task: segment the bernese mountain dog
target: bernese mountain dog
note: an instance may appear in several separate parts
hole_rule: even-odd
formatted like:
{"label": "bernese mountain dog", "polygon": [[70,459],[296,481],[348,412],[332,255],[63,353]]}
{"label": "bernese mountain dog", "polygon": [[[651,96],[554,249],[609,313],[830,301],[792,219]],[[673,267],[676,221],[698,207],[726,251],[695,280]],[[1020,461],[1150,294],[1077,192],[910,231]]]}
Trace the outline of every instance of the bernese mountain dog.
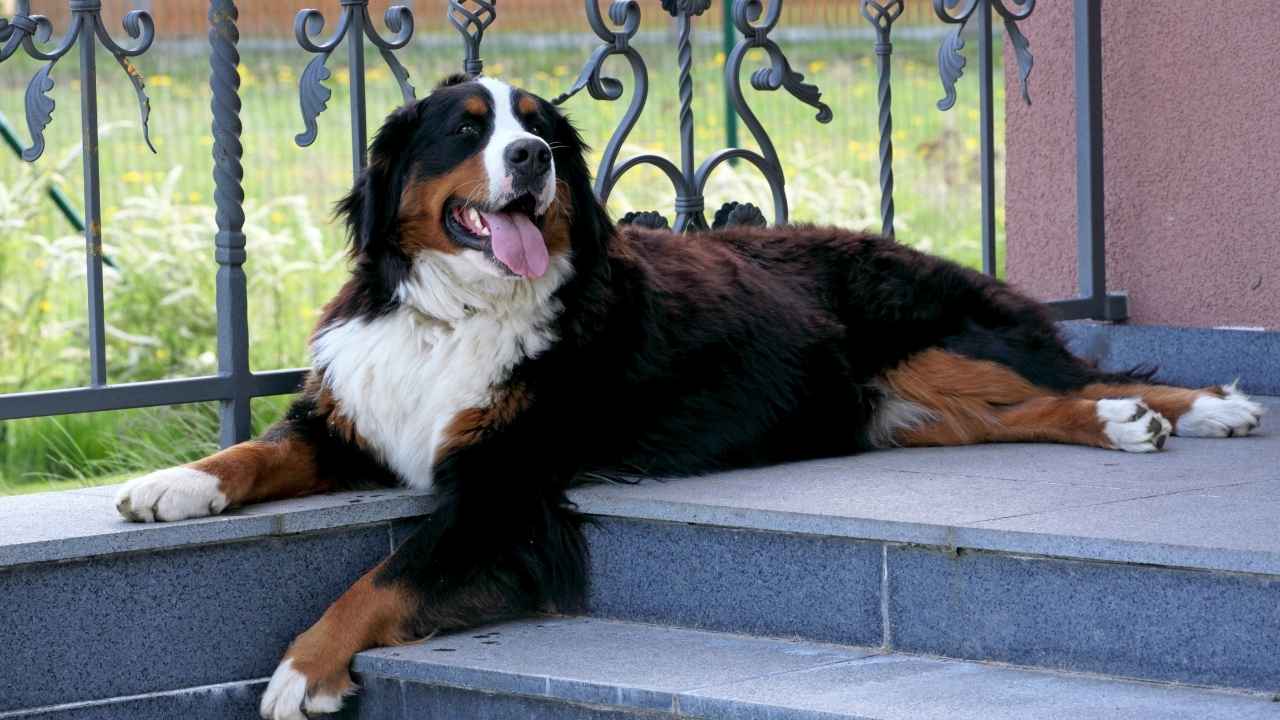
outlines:
{"label": "bernese mountain dog", "polygon": [[547,101],[494,79],[455,77],[389,116],[371,144],[369,165],[338,206],[351,235],[352,275],[326,308],[309,342],[313,368],[286,417],[261,436],[193,463],[136,478],[119,489],[116,509],[129,520],[151,523],[210,515],[245,504],[331,491],[372,480],[434,491],[436,508],[408,540],[357,582],[287,649],[261,700],[262,717],[282,720],[335,711],[354,687],[348,668],[354,653],[530,612],[579,608],[587,580],[583,522],[565,492],[584,473],[666,477],[884,448],[998,442],[1070,443],[1138,453],[1160,451],[1170,435],[1241,437],[1257,427],[1263,409],[1232,386],[1187,389],[1151,384],[1147,376],[1102,373],[1068,352],[1042,306],[991,278],[874,235],[821,226],[731,227],[688,235],[614,224],[593,194],[583,141],[567,119]]}

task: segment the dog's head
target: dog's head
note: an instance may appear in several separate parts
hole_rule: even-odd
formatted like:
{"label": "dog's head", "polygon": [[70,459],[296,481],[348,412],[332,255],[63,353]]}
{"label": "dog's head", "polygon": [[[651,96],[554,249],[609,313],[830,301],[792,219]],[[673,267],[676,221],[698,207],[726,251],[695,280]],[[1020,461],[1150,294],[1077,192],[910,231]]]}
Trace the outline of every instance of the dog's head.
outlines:
{"label": "dog's head", "polygon": [[596,249],[574,246],[592,242],[607,231],[597,223],[607,223],[592,196],[582,141],[573,127],[552,105],[535,95],[493,79],[448,78],[427,97],[392,112],[369,146],[369,165],[338,209],[346,216],[358,265],[379,275],[393,289],[425,272],[429,277],[417,281],[456,286],[456,290],[507,294],[511,284],[558,284],[568,272],[570,257]]}

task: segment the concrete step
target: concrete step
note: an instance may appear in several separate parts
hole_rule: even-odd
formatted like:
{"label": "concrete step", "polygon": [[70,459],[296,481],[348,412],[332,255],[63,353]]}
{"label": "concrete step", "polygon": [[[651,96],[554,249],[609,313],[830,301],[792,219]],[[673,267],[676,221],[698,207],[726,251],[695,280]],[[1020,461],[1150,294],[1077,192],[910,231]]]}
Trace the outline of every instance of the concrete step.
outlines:
{"label": "concrete step", "polygon": [[[889,451],[688,479],[584,488],[573,495],[581,509],[599,519],[591,534],[594,584],[590,611],[594,616],[737,633],[883,647],[909,652],[1126,677],[1268,691],[1280,687],[1280,437],[1273,429],[1256,436],[1225,440],[1173,438],[1163,454],[1139,455],[1054,445],[1010,445]],[[1274,418],[1280,416],[1280,401],[1266,399]]]}
{"label": "concrete step", "polygon": [[447,718],[602,720],[606,718],[694,718],[748,720],[1027,720],[1121,720],[1129,718],[1172,720],[1249,720],[1280,717],[1280,706],[1267,696],[1124,681],[894,653],[873,649],[808,642],[765,639],[598,619],[549,617],[512,623],[435,638],[423,643],[362,653],[354,663],[363,687],[358,700],[344,716],[364,720]]}

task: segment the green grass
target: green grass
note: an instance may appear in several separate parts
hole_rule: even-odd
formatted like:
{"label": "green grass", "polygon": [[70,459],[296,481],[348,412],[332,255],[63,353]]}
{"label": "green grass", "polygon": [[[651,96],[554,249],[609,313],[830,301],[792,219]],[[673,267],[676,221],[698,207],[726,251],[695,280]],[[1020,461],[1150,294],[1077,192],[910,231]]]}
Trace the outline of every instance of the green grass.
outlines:
{"label": "green grass", "polygon": [[[99,58],[105,253],[119,266],[106,272],[110,380],[120,382],[205,374],[215,370],[213,226],[207,59],[157,44],[138,64],[148,79],[156,156],[143,145],[130,86],[109,57]],[[342,234],[329,217],[330,207],[351,182],[348,99],[342,59],[330,58],[332,97],[313,148],[297,148],[292,137],[302,129],[295,83],[308,57],[298,49],[242,51],[244,147],[252,364],[258,370],[305,365],[305,339],[324,301],[336,290],[345,272]],[[56,110],[47,134],[49,150],[34,167],[0,155],[0,393],[75,386],[87,383],[83,243],[41,194],[45,183],[59,186],[80,205],[78,89],[74,59],[54,70]],[[783,43],[795,69],[820,86],[836,117],[827,127],[813,121],[814,111],[782,92],[747,94],[784,160],[793,220],[878,228],[879,210],[875,80],[869,43]],[[977,86],[972,76],[961,81],[959,104],[947,114],[936,110],[938,87],[932,43],[895,42],[894,89],[896,204],[900,240],[971,265],[978,264]],[[0,422],[0,493],[85,483],[198,457],[214,447],[216,412],[212,405]],[[496,35],[485,43],[489,72],[550,98],[569,87],[590,47],[529,51],[514,47]],[[668,46],[645,47],[652,87],[647,107],[622,156],[643,150],[678,156],[675,52]],[[695,56],[696,138],[700,158],[724,144],[725,121],[718,48],[702,47]],[[709,210],[730,199],[752,201],[770,213],[768,186],[746,164],[720,167],[707,190]],[[626,177],[609,200],[612,213],[670,207],[672,192],[658,172],[643,169]],[[601,149],[629,100],[602,104],[582,93],[564,107],[588,140]],[[437,78],[458,67],[452,44],[416,43],[401,55],[421,96]],[[22,116],[22,89],[37,65],[15,57],[0,66],[0,109],[15,125]],[[379,57],[367,58],[370,126],[399,102],[399,92]],[[282,399],[255,401],[255,417],[261,426],[279,414]],[[608,66],[630,91],[633,82],[622,62]],[[764,61],[753,55],[744,66],[744,78]],[[742,127],[744,146],[754,144]]]}

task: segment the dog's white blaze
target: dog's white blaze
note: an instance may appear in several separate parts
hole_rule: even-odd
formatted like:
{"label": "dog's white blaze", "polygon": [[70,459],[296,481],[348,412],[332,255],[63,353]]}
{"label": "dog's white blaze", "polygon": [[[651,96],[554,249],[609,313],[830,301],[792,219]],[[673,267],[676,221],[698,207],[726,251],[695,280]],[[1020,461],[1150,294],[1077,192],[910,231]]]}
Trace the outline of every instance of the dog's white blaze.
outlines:
{"label": "dog's white blaze", "polygon": [[[511,178],[506,169],[505,150],[513,142],[524,139],[532,139],[547,145],[544,140],[527,131],[513,112],[515,90],[509,85],[493,78],[481,78],[477,81],[489,92],[493,99],[494,123],[493,131],[483,152],[485,166],[489,181],[489,199],[492,204],[501,206],[513,199],[512,195]],[[545,183],[537,202],[537,214],[545,214],[555,197],[555,167],[553,158],[548,175],[549,181]]]}
{"label": "dog's white blaze", "polygon": [[1176,435],[1192,437],[1222,437],[1247,435],[1258,426],[1265,411],[1263,406],[1251,400],[1234,385],[1222,386],[1225,397],[1206,395],[1198,398],[1193,402],[1190,410],[1178,419],[1175,431]]}
{"label": "dog's white blaze", "polygon": [[172,521],[218,514],[228,506],[228,498],[219,488],[219,478],[205,472],[191,468],[179,466],[160,470],[134,479],[121,486],[116,495],[116,508],[123,517],[130,520],[144,522]]}
{"label": "dog's white blaze", "polygon": [[494,388],[502,383],[520,361],[545,351],[554,341],[552,321],[561,308],[551,295],[572,271],[568,257],[557,256],[545,276],[529,281],[494,277],[459,257],[423,252],[415,261],[413,277],[399,289],[400,308],[375,319],[356,318],[339,322],[319,332],[312,344],[313,364],[324,371],[324,379],[342,411],[377,455],[408,486],[425,489],[430,486],[432,466],[445,429],[460,410],[490,405]]}

